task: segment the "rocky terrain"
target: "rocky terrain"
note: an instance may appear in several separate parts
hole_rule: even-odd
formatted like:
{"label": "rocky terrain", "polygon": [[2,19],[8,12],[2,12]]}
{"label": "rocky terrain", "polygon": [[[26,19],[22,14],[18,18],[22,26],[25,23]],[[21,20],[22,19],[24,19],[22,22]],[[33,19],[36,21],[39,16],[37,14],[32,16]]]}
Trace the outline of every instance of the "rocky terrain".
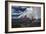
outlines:
{"label": "rocky terrain", "polygon": [[41,23],[41,20],[39,19],[32,19],[34,20],[27,18],[25,15],[24,19],[22,16],[20,19],[12,19],[12,28],[16,28],[23,27],[39,27]]}

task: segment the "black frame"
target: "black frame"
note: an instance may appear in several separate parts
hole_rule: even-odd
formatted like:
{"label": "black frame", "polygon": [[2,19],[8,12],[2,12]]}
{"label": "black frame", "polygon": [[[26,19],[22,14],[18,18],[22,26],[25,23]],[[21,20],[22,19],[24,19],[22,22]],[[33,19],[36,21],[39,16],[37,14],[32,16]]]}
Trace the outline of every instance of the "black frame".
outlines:
{"label": "black frame", "polygon": [[[34,32],[41,31],[45,31],[45,3],[41,2],[31,2],[19,1],[5,1],[5,33],[12,33],[23,32]],[[44,18],[44,22],[43,27],[44,25],[43,29],[44,28],[43,30],[35,30],[29,31],[31,30],[27,31],[18,31],[14,32],[16,31],[10,32],[8,32],[8,2],[14,2],[23,3],[27,3],[38,4],[43,4],[43,9],[44,7],[43,11],[44,15],[43,13],[44,17],[42,18]]]}

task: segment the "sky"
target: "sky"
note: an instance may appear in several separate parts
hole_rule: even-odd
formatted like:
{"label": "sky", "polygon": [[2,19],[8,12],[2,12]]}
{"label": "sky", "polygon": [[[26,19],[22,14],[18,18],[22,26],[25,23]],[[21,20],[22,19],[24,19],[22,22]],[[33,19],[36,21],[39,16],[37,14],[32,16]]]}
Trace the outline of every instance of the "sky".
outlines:
{"label": "sky", "polygon": [[25,16],[25,14],[28,18],[32,19],[32,16],[37,19],[41,17],[41,8],[39,7],[33,7],[21,6],[12,6],[12,15],[14,19],[16,18],[20,18]]}

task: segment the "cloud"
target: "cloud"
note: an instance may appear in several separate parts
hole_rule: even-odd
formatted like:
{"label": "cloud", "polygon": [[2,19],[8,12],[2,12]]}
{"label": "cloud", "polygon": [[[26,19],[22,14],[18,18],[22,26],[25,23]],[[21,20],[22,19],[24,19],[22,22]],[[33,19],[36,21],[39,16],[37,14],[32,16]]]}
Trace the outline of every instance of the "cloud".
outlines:
{"label": "cloud", "polygon": [[[12,11],[12,15],[21,15],[16,18],[18,18],[24,17],[25,15],[29,18],[32,19],[32,15],[35,19],[37,19],[41,17],[41,8],[39,7],[27,7],[29,8],[25,7],[22,7],[18,9],[23,9],[21,10],[16,11],[16,9],[12,9],[13,13]],[[17,17],[13,17],[15,18]],[[17,6],[17,8],[18,8],[18,7]],[[25,10],[25,8],[26,8],[26,9]],[[22,11],[23,10],[25,11]],[[16,14],[16,12],[17,12],[17,13]]]}

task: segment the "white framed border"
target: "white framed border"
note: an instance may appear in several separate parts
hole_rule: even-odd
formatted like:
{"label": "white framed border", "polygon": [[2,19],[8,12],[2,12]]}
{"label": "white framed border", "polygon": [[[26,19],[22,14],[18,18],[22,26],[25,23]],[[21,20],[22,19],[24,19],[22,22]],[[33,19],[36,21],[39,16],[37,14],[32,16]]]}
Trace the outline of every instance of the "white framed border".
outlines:
{"label": "white framed border", "polygon": [[[8,2],[8,32],[19,31],[23,31],[34,30],[43,30],[43,16],[44,18],[43,13],[43,4],[34,4],[22,3],[18,3],[14,2],[16,3],[12,2]],[[12,26],[11,21],[11,6],[30,6],[41,7],[41,27],[29,27],[27,28],[28,27],[22,28],[11,28],[11,24]]]}

